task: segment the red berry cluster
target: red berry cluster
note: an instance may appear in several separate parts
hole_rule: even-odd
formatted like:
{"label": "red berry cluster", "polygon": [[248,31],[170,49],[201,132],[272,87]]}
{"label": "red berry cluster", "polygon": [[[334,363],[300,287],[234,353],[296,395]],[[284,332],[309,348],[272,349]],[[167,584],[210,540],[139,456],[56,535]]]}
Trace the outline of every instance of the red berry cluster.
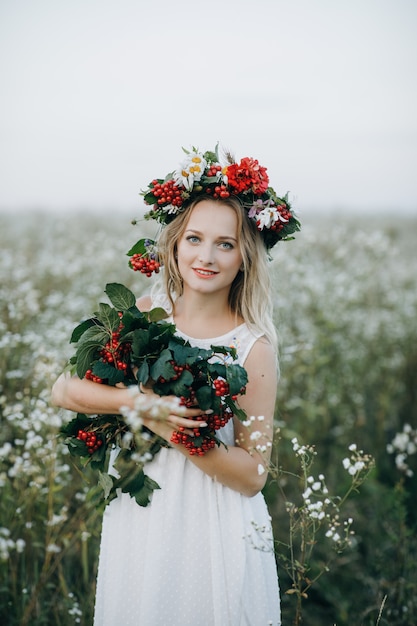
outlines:
{"label": "red berry cluster", "polygon": [[102,384],[104,382],[102,378],[99,377],[94,374],[93,373],[91,369],[88,369],[85,374],[85,378],[92,381],[96,383]]}
{"label": "red berry cluster", "polygon": [[131,268],[135,271],[139,271],[149,277],[154,273],[159,273],[160,263],[155,259],[149,257],[145,252],[145,254],[135,253],[131,258],[129,263]]}
{"label": "red berry cluster", "polygon": [[[170,441],[175,444],[182,444],[187,450],[190,455],[195,455],[202,456],[209,450],[214,448],[216,444],[216,440],[213,435],[214,432],[225,426],[233,414],[229,407],[224,405],[220,411],[216,414],[209,414],[195,418],[196,422],[206,421],[207,427],[200,428],[198,425],[194,430],[194,437],[184,433],[184,429],[182,428],[172,434]],[[181,397],[181,404],[188,407],[196,406],[196,399],[193,390],[189,398]],[[225,380],[221,379],[215,379],[228,386]],[[219,390],[222,389],[222,396],[224,387],[220,387],[218,382]]]}
{"label": "red berry cluster", "polygon": [[217,176],[218,173],[221,172],[221,168],[220,164],[212,164],[207,170],[205,175],[208,177],[213,177]]}
{"label": "red berry cluster", "polygon": [[152,187],[151,192],[157,199],[157,204],[161,206],[168,204],[172,204],[173,206],[180,207],[183,203],[182,193],[180,188],[175,184],[174,180],[171,179],[162,183],[157,180],[152,181],[153,189]]}
{"label": "red berry cluster", "polygon": [[[174,431],[171,437],[170,441],[175,444],[182,444],[191,456],[197,455],[202,456],[209,450],[215,447],[216,441],[212,437],[205,435],[199,445],[196,445],[195,438],[199,438],[203,435],[198,427],[194,429],[194,437],[184,433],[184,429],[180,427],[179,431]],[[203,421],[203,417],[198,417],[195,421]]]}
{"label": "red berry cluster", "polygon": [[216,187],[208,187],[206,190],[207,194],[211,195],[214,198],[227,198],[230,196],[230,192],[228,190],[227,186],[223,184],[219,185],[214,186]]}
{"label": "red berry cluster", "polygon": [[227,406],[223,406],[221,411],[219,411],[219,414],[214,414],[208,415],[206,420],[209,428],[216,431],[225,426],[232,416],[232,412]]}
{"label": "red berry cluster", "polygon": [[103,444],[103,440],[93,432],[89,432],[83,429],[79,429],[76,438],[81,441],[85,442],[89,454],[92,454],[100,448]]}
{"label": "red berry cluster", "polygon": [[224,396],[228,395],[229,391],[229,385],[225,379],[221,378],[218,378],[213,381],[213,385],[215,389],[215,395],[218,397]]}
{"label": "red berry cluster", "polygon": [[197,406],[197,401],[195,392],[192,388],[190,391],[190,396],[186,398],[187,397],[181,396],[180,399],[180,404],[187,407],[188,408]]}
{"label": "red berry cluster", "polygon": [[100,351],[101,359],[104,363],[109,363],[119,370],[127,371],[128,367],[128,363],[126,362],[126,358],[129,354],[131,350],[131,345],[128,343],[120,343],[120,331],[116,331],[112,333],[112,338],[106,344],[102,350]]}
{"label": "red berry cluster", "polygon": [[[186,363],[184,366],[176,364],[174,360],[170,361],[170,362],[174,369],[175,373],[171,378],[172,381],[178,380],[184,371],[185,370],[190,370],[190,366]],[[191,399],[191,397],[187,399],[183,398],[182,399],[182,400],[186,400],[188,403]],[[193,401],[195,404],[195,395]]]}

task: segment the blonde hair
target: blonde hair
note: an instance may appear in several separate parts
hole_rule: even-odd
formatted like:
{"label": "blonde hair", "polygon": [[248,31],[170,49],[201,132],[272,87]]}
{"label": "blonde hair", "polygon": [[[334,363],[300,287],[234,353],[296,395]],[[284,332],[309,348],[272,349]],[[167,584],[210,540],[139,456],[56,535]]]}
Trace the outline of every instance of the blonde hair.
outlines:
{"label": "blonde hair", "polygon": [[277,336],[273,321],[271,293],[267,251],[255,223],[247,217],[247,212],[236,197],[214,200],[206,195],[193,201],[173,220],[163,228],[158,239],[158,252],[163,268],[163,286],[173,309],[176,298],[182,295],[183,285],[176,258],[177,245],[185,230],[192,211],[199,202],[209,199],[234,209],[238,222],[238,243],[242,257],[242,271],[238,272],[231,286],[229,294],[229,304],[232,312],[243,318],[248,325],[265,335],[276,351],[277,349]]}

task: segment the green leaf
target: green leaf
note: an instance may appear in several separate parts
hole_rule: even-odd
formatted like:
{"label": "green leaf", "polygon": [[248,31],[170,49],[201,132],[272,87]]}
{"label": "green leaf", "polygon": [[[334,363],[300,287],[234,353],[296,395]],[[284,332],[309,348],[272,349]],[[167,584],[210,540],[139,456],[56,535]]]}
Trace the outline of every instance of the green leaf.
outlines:
{"label": "green leaf", "polygon": [[71,455],[71,456],[84,457],[89,456],[88,450],[86,445],[84,441],[79,440],[75,437],[71,437],[67,439],[66,438],[65,442]]}
{"label": "green leaf", "polygon": [[235,395],[239,394],[241,390],[248,382],[248,378],[246,370],[239,365],[235,364],[226,368],[226,379],[229,385],[230,391],[230,395]]}
{"label": "green leaf", "polygon": [[192,384],[194,379],[192,374],[189,370],[184,370],[181,375],[177,380],[173,381],[169,381],[165,383],[155,383],[154,388],[155,392],[161,395],[174,395],[178,397],[184,396],[187,397],[190,395],[190,388]]}
{"label": "green leaf", "polygon": [[134,333],[132,344],[132,358],[135,363],[135,359],[136,359],[145,357],[149,352],[148,348],[150,341],[150,335],[149,330],[145,329],[137,329]]}
{"label": "green leaf", "polygon": [[150,375],[153,380],[157,380],[161,377],[167,380],[171,378],[175,375],[175,371],[171,363],[172,359],[172,354],[170,350],[164,349],[160,354],[158,358],[155,362],[150,369]]}
{"label": "green leaf", "polygon": [[237,358],[237,354],[236,349],[232,347],[222,346],[217,346],[211,345],[211,350],[216,354],[230,355],[234,360]]}
{"label": "green leaf", "polygon": [[[144,314],[139,311],[136,306],[131,308],[127,311],[123,312],[123,315],[120,321],[122,322],[123,326],[121,330],[121,336],[126,337],[124,336],[136,330],[141,329],[148,329],[149,323]],[[133,335],[129,339],[130,343],[133,339]]]}
{"label": "green leaf", "polygon": [[97,324],[97,320],[93,318],[84,321],[74,328],[70,339],[70,343],[74,343],[78,342],[80,338],[86,330],[92,326],[98,325]]}
{"label": "green leaf", "polygon": [[145,474],[142,468],[136,466],[136,470],[134,472],[130,471],[128,474],[124,472],[122,476],[114,482],[114,489],[121,488],[123,493],[127,493],[134,498],[139,505],[145,507],[149,504],[153,491],[160,488],[158,484],[147,476]]}
{"label": "green leaf", "polygon": [[108,363],[104,363],[101,361],[97,361],[94,365],[92,369],[93,373],[97,376],[104,380],[107,380],[107,384],[111,386],[115,386],[116,384],[124,381],[126,377],[124,372],[115,368],[115,367]]}
{"label": "green leaf", "polygon": [[108,474],[103,472],[99,471],[99,478],[98,480],[99,484],[103,489],[104,493],[104,497],[107,501],[113,488],[114,482],[114,478]]}
{"label": "green leaf", "polygon": [[78,348],[77,353],[77,357],[76,372],[79,378],[84,378],[87,370],[92,369],[95,362],[99,357],[99,349],[102,347],[94,341],[84,341]]}
{"label": "green leaf", "polygon": [[[177,364],[182,365],[191,364],[198,360],[201,356],[203,351],[197,347],[191,347],[188,343],[177,337],[173,337],[170,341],[168,345],[169,348],[172,352],[174,359]],[[207,355],[211,355],[211,351],[207,351]]]}
{"label": "green leaf", "polygon": [[242,409],[232,400],[230,396],[226,396],[224,399],[225,404],[231,409],[233,413],[240,421],[244,421],[247,420],[247,416],[246,412]]}
{"label": "green leaf", "polygon": [[[226,379],[226,371],[228,368],[223,364],[225,363],[218,362],[208,363],[208,370],[212,378],[216,378],[220,376],[221,377]],[[232,367],[230,364],[229,368]]]}
{"label": "green leaf", "polygon": [[200,387],[200,388],[196,390],[196,395],[198,406],[203,410],[207,410],[212,408],[212,389],[209,385],[205,385]]}
{"label": "green leaf", "polygon": [[176,328],[174,324],[168,323],[163,321],[159,323],[151,323],[149,326],[149,335],[150,339],[156,346],[161,347],[167,347],[169,341],[171,337],[175,332]]}
{"label": "green leaf", "polygon": [[95,451],[91,457],[91,462],[90,462],[92,469],[103,471],[105,466],[106,456],[106,446],[102,445]]}
{"label": "green leaf", "polygon": [[79,429],[83,429],[91,424],[91,419],[84,414],[78,413],[76,417],[75,417],[69,422],[61,427],[60,432],[63,435],[69,436],[73,436],[77,434]]}
{"label": "green leaf", "polygon": [[136,501],[140,506],[145,507],[150,503],[152,494],[154,490],[160,489],[160,486],[152,479],[148,476],[144,474],[144,482],[142,487],[137,491],[132,494],[134,496]]}
{"label": "green leaf", "polygon": [[99,311],[95,313],[95,314],[104,327],[112,332],[116,331],[120,324],[120,318],[117,311],[109,305],[105,303],[99,303]]}
{"label": "green leaf", "polygon": [[125,311],[132,307],[136,305],[136,298],[134,294],[128,288],[121,284],[117,283],[107,283],[105,291],[114,307],[119,311]]}
{"label": "green leaf", "polygon": [[[154,196],[154,194],[150,191],[146,193],[143,195],[145,204],[150,205],[157,203],[158,198]],[[161,180],[161,184],[163,182],[162,178]]]}
{"label": "green leaf", "polygon": [[100,348],[104,347],[110,336],[109,331],[104,328],[100,325],[95,324],[86,330],[80,338],[78,343],[77,352],[80,345],[87,343],[94,343]]}
{"label": "green leaf", "polygon": [[145,244],[145,239],[140,239],[135,243],[127,253],[127,256],[132,256],[135,254],[139,254],[144,255],[147,251]]}
{"label": "green leaf", "polygon": [[145,385],[147,384],[150,376],[149,369],[149,365],[146,359],[145,359],[140,366],[137,371],[136,376],[138,383],[141,383]]}
{"label": "green leaf", "polygon": [[157,307],[146,313],[146,316],[150,322],[155,323],[165,319],[168,317],[168,313],[161,307]]}

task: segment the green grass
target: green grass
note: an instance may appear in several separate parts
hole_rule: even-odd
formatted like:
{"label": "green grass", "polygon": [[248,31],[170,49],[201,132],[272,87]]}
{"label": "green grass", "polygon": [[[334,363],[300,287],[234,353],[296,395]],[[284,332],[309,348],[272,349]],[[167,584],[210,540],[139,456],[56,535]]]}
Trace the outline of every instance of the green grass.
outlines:
{"label": "green grass", "polygon": [[[281,371],[276,417],[280,430],[274,453],[280,467],[295,474],[298,467],[290,439],[315,446],[314,474],[324,474],[331,492],[343,490],[350,480],[341,463],[352,443],[374,456],[377,465],[358,493],[347,502],[345,514],[353,518],[354,544],[340,555],[334,551],[334,541],[319,533],[309,566],[311,577],[331,559],[330,570],[313,585],[304,602],[304,622],[310,626],[375,625],[386,595],[379,625],[408,626],[417,623],[417,581],[414,573],[417,552],[415,495],[417,480],[396,469],[394,454],[387,453],[387,446],[406,423],[417,428],[417,264],[415,250],[417,220],[396,215],[391,218],[336,217],[306,217],[295,242],[279,244],[272,266],[277,327],[280,335]],[[139,295],[149,288],[149,281],[128,270],[126,252],[139,237],[138,228],[130,227],[128,215],[0,215],[0,369],[0,623],[12,626],[91,624],[102,512],[94,507],[87,480],[72,463],[55,435],[69,414],[49,406],[49,389],[72,351],[68,342],[72,328],[102,301],[106,282],[122,282]],[[300,502],[300,484],[281,473],[277,480],[271,478],[266,489],[277,541],[288,544],[289,522],[281,490],[291,502]],[[278,557],[282,594],[283,624],[293,623],[295,597],[284,592],[292,585]],[[407,463],[417,474],[416,455],[410,447]]]}

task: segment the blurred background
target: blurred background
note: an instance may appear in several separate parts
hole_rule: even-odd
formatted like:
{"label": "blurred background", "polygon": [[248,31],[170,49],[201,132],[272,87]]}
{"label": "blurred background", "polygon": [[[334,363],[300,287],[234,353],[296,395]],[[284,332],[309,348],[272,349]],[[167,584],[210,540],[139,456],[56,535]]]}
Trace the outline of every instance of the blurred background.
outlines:
{"label": "blurred background", "polygon": [[[416,3],[412,0],[255,0],[213,0],[208,3],[131,0],[0,0],[0,616],[0,622],[8,626],[91,625],[102,510],[96,507],[96,477],[72,461],[57,434],[72,414],[54,409],[49,402],[51,386],[74,351],[69,341],[73,327],[94,312],[108,282],[122,282],[139,295],[150,289],[149,280],[128,269],[126,252],[140,236],[156,234],[149,223],[130,224],[142,211],[140,192],[154,177],[163,177],[182,161],[182,148],[213,149],[217,142],[240,158],[250,155],[268,168],[271,184],[280,193],[288,192],[303,226],[294,241],[277,245],[271,267],[282,376],[278,390],[273,458],[276,465],[265,490],[273,521],[282,596],[283,626],[297,623],[297,594],[315,580],[301,600],[303,623],[309,626],[414,626],[417,622],[417,515],[415,501],[417,486],[417,175]],[[334,503],[350,489],[352,446],[375,459],[375,467],[357,493],[353,491],[340,513],[340,529],[352,518],[351,546],[340,552],[327,518],[319,525],[303,499],[307,479],[293,445],[295,436],[300,445],[315,446],[309,477],[324,477]],[[304,512],[299,525],[287,512],[290,502]],[[309,556],[302,552],[302,532],[307,540]],[[294,539],[292,560],[288,547],[290,535]]]}
{"label": "blurred background", "polygon": [[139,190],[156,176],[163,177],[181,161],[181,147],[196,146],[206,151],[219,142],[239,158],[250,155],[268,168],[272,185],[283,194],[289,190],[302,211],[417,211],[417,178],[415,171],[417,151],[416,21],[417,5],[413,0],[313,0],[214,0],[202,4],[186,0],[147,2],[143,0],[35,0],[2,0],[0,7],[0,138],[0,209],[96,210],[137,207]]}

